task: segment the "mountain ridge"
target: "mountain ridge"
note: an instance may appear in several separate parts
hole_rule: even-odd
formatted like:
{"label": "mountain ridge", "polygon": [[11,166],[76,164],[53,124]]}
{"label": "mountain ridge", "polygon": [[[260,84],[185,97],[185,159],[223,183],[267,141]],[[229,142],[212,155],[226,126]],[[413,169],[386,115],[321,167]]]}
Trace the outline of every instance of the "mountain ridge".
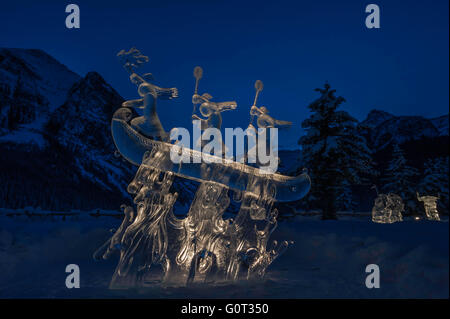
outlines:
{"label": "mountain ridge", "polygon": [[401,144],[411,140],[418,140],[424,137],[433,138],[440,136],[449,136],[449,114],[438,117],[429,119],[422,116],[396,116],[385,111],[374,109],[369,112],[367,118],[360,123],[362,133],[366,138],[369,145],[373,150],[379,150],[384,148],[393,143]]}
{"label": "mountain ridge", "polygon": [[[97,72],[88,72],[83,78],[41,50],[27,49],[0,49],[0,151],[6,154],[1,158],[0,179],[7,189],[0,190],[0,207],[15,207],[35,205],[50,209],[93,208],[118,208],[121,202],[131,199],[126,192],[126,187],[133,175],[133,167],[114,155],[115,150],[109,126],[114,110],[118,108],[124,100]],[[23,189],[28,189],[23,195]]]}

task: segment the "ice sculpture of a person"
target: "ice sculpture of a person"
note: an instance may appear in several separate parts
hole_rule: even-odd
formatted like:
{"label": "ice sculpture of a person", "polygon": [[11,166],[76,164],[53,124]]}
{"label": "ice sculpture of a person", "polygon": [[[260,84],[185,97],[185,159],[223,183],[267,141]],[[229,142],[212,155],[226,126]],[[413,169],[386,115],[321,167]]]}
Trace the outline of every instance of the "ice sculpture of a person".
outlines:
{"label": "ice sculpture of a person", "polygon": [[378,223],[391,223],[398,222],[403,220],[402,215],[403,210],[404,212],[404,205],[403,201],[401,197],[397,195],[392,193],[384,194],[378,194],[377,190],[377,197],[375,200],[374,206],[372,210],[372,221]]}
{"label": "ice sculpture of a person", "polygon": [[292,125],[292,122],[288,121],[277,120],[269,115],[268,116],[269,111],[266,107],[262,106],[258,108],[257,106],[253,105],[250,111],[250,115],[253,117],[257,116],[257,124],[258,128],[281,128],[288,127]]}
{"label": "ice sculpture of a person", "polygon": [[[258,79],[255,83],[255,88],[256,92],[254,102],[250,110],[250,122],[247,129],[249,132],[253,131],[257,138],[262,138],[260,137],[265,136],[266,140],[266,149],[268,150],[269,147],[276,148],[278,147],[278,143],[277,136],[275,141],[275,136],[270,134],[268,129],[273,128],[287,128],[291,126],[293,122],[278,120],[267,114],[269,113],[267,108],[263,106],[257,108],[257,101],[259,94],[263,89],[263,82]],[[250,161],[257,154],[256,149],[258,147],[258,143],[248,150],[247,154],[246,159]],[[256,130],[253,124],[255,117],[257,118],[258,135],[256,134]]]}
{"label": "ice sculpture of a person", "polygon": [[222,122],[222,117],[220,113],[225,111],[232,110],[236,109],[237,105],[235,101],[225,102],[213,102],[209,100],[213,97],[207,93],[201,94],[203,95],[194,94],[193,99],[193,104],[200,104],[199,109],[200,114],[204,117],[203,119],[195,114],[192,116],[193,120],[200,120],[202,130],[209,128],[215,128],[220,129]]}
{"label": "ice sculpture of a person", "polygon": [[154,80],[152,74],[147,73],[140,77],[134,70],[138,67],[142,64],[148,62],[148,57],[141,54],[139,50],[133,48],[128,51],[122,50],[118,53],[118,57],[123,61],[124,67],[130,75],[130,81],[138,86],[138,92],[141,97],[140,99],[125,101],[121,106],[128,107],[132,107],[142,112],[142,116],[134,118],[131,122],[131,126],[136,129],[139,133],[156,140],[166,140],[168,135],[163,128],[158,116],[156,109],[156,99],[172,99],[178,97],[178,90],[175,88],[162,88],[149,82]]}
{"label": "ice sculpture of a person", "polygon": [[[194,76],[196,79],[196,83],[194,93],[192,97],[193,109],[192,121],[199,121],[200,126],[199,129],[203,131],[209,128],[215,128],[220,130],[222,125],[222,118],[221,113],[225,111],[232,110],[236,109],[237,105],[236,101],[218,102],[214,102],[210,101],[212,98],[211,94],[205,93],[199,96],[198,91],[198,84],[203,75],[203,71],[201,67],[197,66],[194,70]],[[197,146],[203,146],[207,141],[200,136],[199,140],[195,142]],[[197,104],[200,114],[205,118],[202,118],[195,114]],[[225,148],[223,144],[223,150],[225,153]]]}
{"label": "ice sculpture of a person", "polygon": [[255,83],[255,88],[256,92],[254,101],[252,106],[250,112],[251,117],[249,127],[253,127],[253,121],[256,116],[257,118],[257,124],[258,128],[276,128],[274,127],[280,128],[292,126],[292,122],[286,121],[277,120],[272,117],[268,115],[269,111],[266,107],[262,106],[258,108],[257,105],[257,100],[259,96],[259,93],[263,90],[264,86],[262,80],[257,80]]}
{"label": "ice sculpture of a person", "polygon": [[416,192],[417,198],[420,202],[423,202],[424,207],[427,219],[431,220],[435,220],[439,221],[440,219],[439,214],[437,208],[437,200],[440,198],[436,196],[420,196],[418,192]]}

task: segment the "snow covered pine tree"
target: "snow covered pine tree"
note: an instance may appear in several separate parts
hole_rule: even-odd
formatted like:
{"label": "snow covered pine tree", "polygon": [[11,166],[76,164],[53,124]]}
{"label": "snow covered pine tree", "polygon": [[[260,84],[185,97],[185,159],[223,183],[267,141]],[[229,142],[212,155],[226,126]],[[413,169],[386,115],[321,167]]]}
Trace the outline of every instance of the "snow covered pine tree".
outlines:
{"label": "snow covered pine tree", "polygon": [[412,214],[418,210],[418,202],[416,198],[417,178],[419,175],[417,169],[408,165],[407,164],[403,151],[397,143],[393,144],[392,158],[389,162],[387,167],[381,180],[385,184],[381,187],[385,193],[394,193],[400,196],[403,200],[405,204],[405,213]]}
{"label": "snow covered pine tree", "polygon": [[322,95],[308,107],[313,114],[301,124],[307,133],[299,139],[302,150],[302,165],[308,168],[312,183],[312,188],[306,199],[311,208],[319,208],[322,212],[322,219],[337,219],[336,213],[340,207],[339,203],[349,203],[349,196],[351,196],[350,185],[357,185],[365,182],[365,177],[374,174],[371,153],[366,144],[366,140],[358,132],[357,120],[344,111],[337,111],[338,106],[346,100],[342,97],[334,96],[335,90],[330,89],[330,85],[326,83],[323,89],[315,89]]}
{"label": "snow covered pine tree", "polygon": [[449,214],[449,157],[439,157],[441,158],[430,159],[425,163],[424,168],[424,176],[419,186],[419,191],[421,195],[435,196],[439,196],[438,203],[438,210],[442,213]]}

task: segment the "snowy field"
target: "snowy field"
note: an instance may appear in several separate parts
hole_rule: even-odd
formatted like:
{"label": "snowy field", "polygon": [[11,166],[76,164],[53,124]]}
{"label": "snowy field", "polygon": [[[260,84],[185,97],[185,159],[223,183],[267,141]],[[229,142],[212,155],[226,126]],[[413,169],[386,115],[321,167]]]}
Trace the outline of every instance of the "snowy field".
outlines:
{"label": "snowy field", "polygon": [[[337,221],[322,221],[316,216],[298,216],[293,220],[280,222],[271,239],[294,240],[295,244],[270,266],[265,279],[259,282],[244,282],[233,284],[170,288],[158,287],[141,290],[108,290],[108,286],[118,259],[97,262],[92,259],[92,253],[109,238],[109,229],[118,227],[122,220],[111,216],[94,217],[80,212],[63,220],[61,216],[48,217],[36,216],[8,216],[4,210],[0,210],[0,298],[225,298],[449,298],[449,229],[448,220],[437,222],[407,220],[401,223],[386,225],[372,223],[368,216],[344,217]],[[67,289],[65,285],[65,266],[72,263],[80,265],[81,289]],[[365,285],[365,266],[372,263],[380,265],[381,289],[368,289]]]}

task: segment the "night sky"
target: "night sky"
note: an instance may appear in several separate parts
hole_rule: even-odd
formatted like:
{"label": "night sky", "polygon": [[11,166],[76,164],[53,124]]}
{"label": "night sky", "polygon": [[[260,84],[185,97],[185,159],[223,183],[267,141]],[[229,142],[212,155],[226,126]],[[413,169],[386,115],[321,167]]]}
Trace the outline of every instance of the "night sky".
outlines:
{"label": "night sky", "polygon": [[[98,71],[125,99],[137,98],[136,87],[129,82],[127,74],[116,58],[117,51],[134,46],[150,57],[150,62],[140,69],[143,73],[151,72],[160,86],[169,87],[176,86],[181,91],[179,100],[159,103],[159,115],[166,129],[176,126],[189,126],[192,107],[191,100],[194,84],[192,70],[197,65],[204,67],[204,76],[199,85],[200,93],[209,92],[215,101],[235,99],[238,103],[238,110],[224,113],[224,127],[246,127],[249,119],[248,113],[254,97],[254,81],[261,79],[265,86],[258,103],[267,107],[274,118],[293,121],[295,126],[281,135],[280,146],[294,146],[302,132],[300,122],[309,115],[307,105],[317,97],[314,88],[322,86],[327,80],[347,101],[343,108],[359,120],[363,120],[371,109],[377,108],[399,115],[418,115],[434,117],[449,113],[449,37],[448,1],[348,1],[317,0],[313,1],[201,1],[75,1],[71,2],[57,1],[3,1],[0,10],[0,47],[38,48],[47,52],[81,76],[92,70]],[[381,29],[366,29],[365,24],[365,6],[370,3],[377,3],[381,10]],[[70,3],[79,4],[81,13],[81,29],[67,29],[65,25],[65,6]]]}

